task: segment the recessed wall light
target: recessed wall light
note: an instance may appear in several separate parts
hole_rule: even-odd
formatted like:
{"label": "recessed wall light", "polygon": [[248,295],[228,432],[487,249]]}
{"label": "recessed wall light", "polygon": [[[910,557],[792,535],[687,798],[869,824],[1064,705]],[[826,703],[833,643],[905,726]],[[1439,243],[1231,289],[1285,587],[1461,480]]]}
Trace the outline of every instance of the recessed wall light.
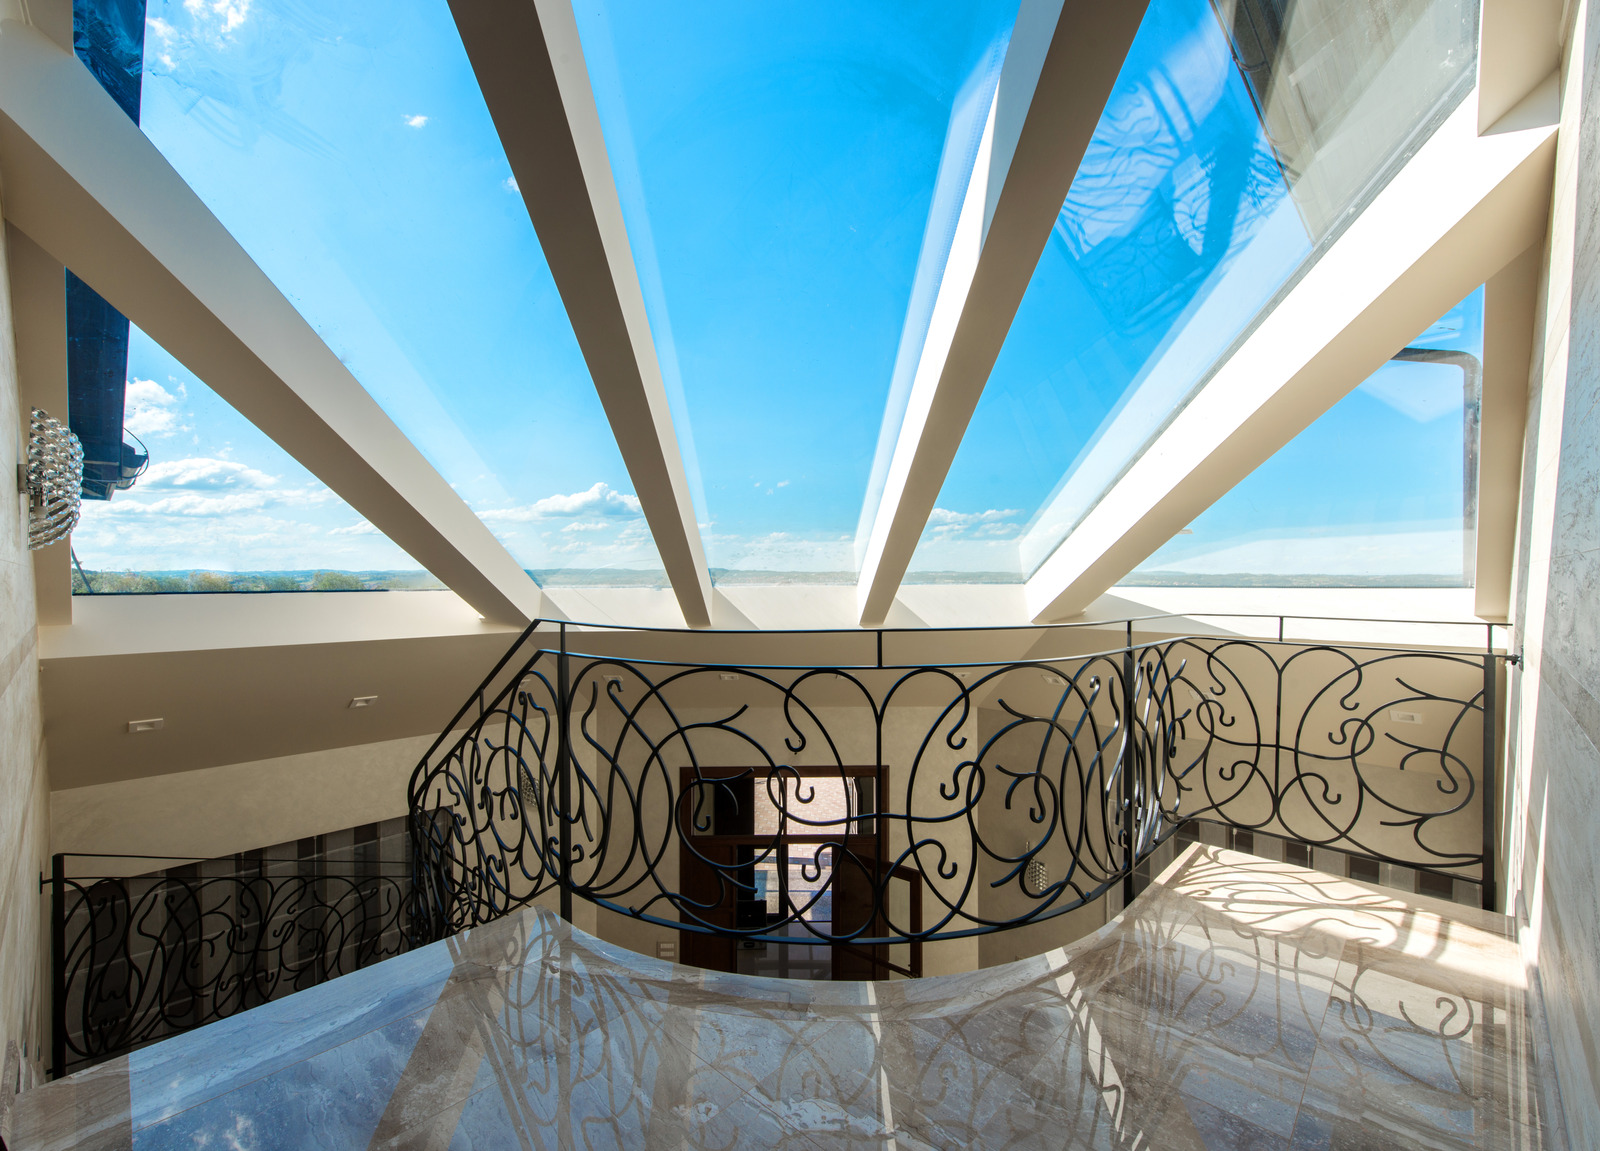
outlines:
{"label": "recessed wall light", "polygon": [[129,721],[127,725],[127,732],[131,734],[150,732],[162,729],[164,725],[164,717],[151,718]]}
{"label": "recessed wall light", "polygon": [[379,697],[375,695],[370,696],[354,697],[348,703],[348,709],[358,709],[371,707],[376,703]]}
{"label": "recessed wall light", "polygon": [[1065,679],[1059,675],[1045,674],[1041,678],[1048,684],[1059,686],[1065,686]]}
{"label": "recessed wall light", "polygon": [[735,673],[720,673],[719,678],[723,681],[736,681],[741,678],[739,674]]}

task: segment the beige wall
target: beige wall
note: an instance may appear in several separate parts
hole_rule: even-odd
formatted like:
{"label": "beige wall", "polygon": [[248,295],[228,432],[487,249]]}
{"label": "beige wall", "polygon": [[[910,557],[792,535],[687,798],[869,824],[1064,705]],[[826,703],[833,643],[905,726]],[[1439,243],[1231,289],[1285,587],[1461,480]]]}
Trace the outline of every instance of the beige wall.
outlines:
{"label": "beige wall", "polygon": [[1600,1147],[1600,908],[1595,895],[1600,886],[1600,646],[1600,330],[1600,109],[1595,100],[1600,75],[1600,10],[1589,0],[1578,0],[1565,44],[1562,119],[1554,198],[1531,376],[1514,609],[1525,663],[1511,678],[1506,781],[1507,877],[1506,908],[1522,919],[1526,956],[1542,982],[1562,1096],[1574,1147]]}
{"label": "beige wall", "polygon": [[51,798],[50,825],[53,851],[214,858],[404,815],[407,810],[407,787],[412,771],[435,737],[420,736],[55,791]]}
{"label": "beige wall", "polygon": [[[42,977],[39,875],[47,867],[49,790],[40,705],[33,567],[26,540],[26,502],[16,491],[14,477],[22,439],[8,277],[0,266],[0,428],[15,429],[0,438],[0,485],[8,494],[12,508],[0,520],[0,863],[0,1046],[15,1041],[31,1061],[39,1059],[45,1038],[42,1030],[48,1017],[47,984]],[[4,260],[4,242],[0,239],[0,265]]]}

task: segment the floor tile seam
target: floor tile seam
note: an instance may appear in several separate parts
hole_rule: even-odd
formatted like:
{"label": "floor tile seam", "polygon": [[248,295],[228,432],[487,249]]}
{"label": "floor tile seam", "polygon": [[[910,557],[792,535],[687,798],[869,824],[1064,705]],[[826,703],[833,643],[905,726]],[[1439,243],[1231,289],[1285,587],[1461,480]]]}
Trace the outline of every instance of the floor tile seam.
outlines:
{"label": "floor tile seam", "polygon": [[[395,1017],[379,1025],[355,1034],[344,1040],[268,1070],[260,1071],[252,1077],[239,1080],[223,1089],[207,1095],[181,1108],[141,1124],[135,1123],[132,1128],[135,1133],[164,1122],[229,1095],[282,1074],[287,1071],[404,1021],[426,1013],[430,1016],[438,1001],[408,1014]],[[132,1077],[130,1072],[130,1122],[133,1118],[132,1093]]]}

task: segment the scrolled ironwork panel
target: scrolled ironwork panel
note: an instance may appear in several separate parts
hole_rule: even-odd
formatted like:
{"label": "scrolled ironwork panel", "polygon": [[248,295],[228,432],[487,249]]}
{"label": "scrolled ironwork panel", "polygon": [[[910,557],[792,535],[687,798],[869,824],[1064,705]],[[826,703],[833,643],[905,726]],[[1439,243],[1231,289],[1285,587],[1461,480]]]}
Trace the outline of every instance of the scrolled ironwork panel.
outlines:
{"label": "scrolled ironwork panel", "polygon": [[170,875],[62,880],[64,1003],[57,1004],[57,1022],[64,1038],[64,1060],[57,1073],[106,1059],[170,1035],[208,1023],[400,953],[410,945],[405,919],[409,902],[409,876],[313,874],[262,874],[175,877]]}
{"label": "scrolled ironwork panel", "polygon": [[1144,684],[1167,749],[1162,810],[1167,821],[1202,819],[1421,869],[1458,871],[1471,877],[1485,859],[1481,828],[1483,723],[1482,660],[1461,653],[1268,644],[1238,640],[1183,640],[1146,649],[1142,662],[1149,672]]}
{"label": "scrolled ironwork panel", "polygon": [[[1042,922],[1090,903],[1127,878],[1182,824],[1196,819],[1470,878],[1484,858],[1480,818],[1483,704],[1480,660],[1456,652],[1367,649],[1187,637],[1069,658],[972,665],[767,667],[691,664],[536,650],[495,690],[487,685],[461,715],[475,717],[453,741],[442,740],[412,777],[419,915],[436,937],[522,908],[555,888],[638,920],[725,939],[808,941],[866,949],[975,935]],[[915,871],[924,892],[919,923],[888,896],[894,869]],[[566,763],[557,733],[570,733]]]}

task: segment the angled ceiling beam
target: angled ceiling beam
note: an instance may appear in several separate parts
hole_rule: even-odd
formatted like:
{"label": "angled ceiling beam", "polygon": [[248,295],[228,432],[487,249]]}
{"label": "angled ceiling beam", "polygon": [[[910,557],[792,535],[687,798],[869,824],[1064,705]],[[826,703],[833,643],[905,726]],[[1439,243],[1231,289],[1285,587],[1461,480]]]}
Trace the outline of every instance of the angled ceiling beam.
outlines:
{"label": "angled ceiling beam", "polygon": [[[9,283],[18,383],[19,444],[27,442],[32,408],[37,407],[65,423],[68,413],[68,391],[65,277],[62,265],[11,224],[5,225],[5,260]],[[71,539],[65,539],[32,553],[38,623],[48,625],[72,623]]]}
{"label": "angled ceiling beam", "polygon": [[511,624],[540,614],[540,589],[398,428],[157,150],[75,58],[31,26],[0,22],[0,169],[5,217],[60,263],[71,269],[380,530],[487,618]]}
{"label": "angled ceiling beam", "polygon": [[686,474],[570,0],[451,0],[452,12],[539,240],[686,622],[695,628],[711,623],[711,583]]}
{"label": "angled ceiling beam", "polygon": [[1537,243],[1485,283],[1483,377],[1479,428],[1475,579],[1475,613],[1496,623],[1510,618],[1530,376],[1544,247]]}
{"label": "angled ceiling beam", "polygon": [[1021,7],[937,297],[903,421],[868,540],[858,587],[859,618],[864,627],[882,624],[893,601],[1141,21],[1147,5],[1143,0],[1104,4],[1078,0],[1027,0]]}
{"label": "angled ceiling beam", "polygon": [[1469,97],[1238,347],[1053,552],[1025,586],[1028,615],[1039,623],[1075,616],[1389,359],[1399,348],[1542,237],[1550,197],[1558,107],[1557,79],[1553,75],[1484,134],[1479,135],[1477,100]]}

